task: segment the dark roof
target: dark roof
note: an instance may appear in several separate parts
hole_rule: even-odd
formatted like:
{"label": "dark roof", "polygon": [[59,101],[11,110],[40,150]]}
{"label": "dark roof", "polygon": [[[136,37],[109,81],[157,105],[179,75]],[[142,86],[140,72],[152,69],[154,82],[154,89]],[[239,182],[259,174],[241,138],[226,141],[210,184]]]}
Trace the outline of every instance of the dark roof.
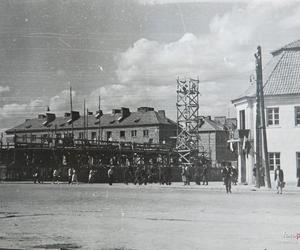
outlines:
{"label": "dark roof", "polygon": [[[132,112],[129,116],[121,119],[121,113],[113,114],[105,114],[101,117],[100,122],[100,127],[132,127],[150,125],[169,125],[178,126],[175,122],[171,120],[166,117],[161,117],[157,111],[148,111],[146,112]],[[50,122],[47,126],[42,124],[47,120],[45,118],[41,119],[36,118],[32,119],[28,119],[23,123],[17,126],[6,131],[6,133],[10,133],[19,132],[24,130],[29,132],[35,130],[42,130],[40,131],[59,129],[66,129],[70,130],[72,128],[72,124],[67,122],[70,120],[70,117],[57,117],[54,121]],[[99,124],[99,120],[93,115],[89,115],[87,121],[88,119],[88,128],[98,128]],[[73,122],[73,128],[75,129],[84,128],[84,118],[82,115],[80,118]]]}
{"label": "dark roof", "polygon": [[[273,57],[269,63],[265,66],[263,70],[264,92],[264,96],[291,95],[300,94],[300,39],[283,47],[276,51],[272,52]],[[242,95],[232,101],[247,97],[256,97],[256,84],[252,84]]]}
{"label": "dark roof", "polygon": [[204,121],[204,123],[199,130],[199,132],[210,131],[225,131],[224,126],[223,126],[207,117],[203,117]]}

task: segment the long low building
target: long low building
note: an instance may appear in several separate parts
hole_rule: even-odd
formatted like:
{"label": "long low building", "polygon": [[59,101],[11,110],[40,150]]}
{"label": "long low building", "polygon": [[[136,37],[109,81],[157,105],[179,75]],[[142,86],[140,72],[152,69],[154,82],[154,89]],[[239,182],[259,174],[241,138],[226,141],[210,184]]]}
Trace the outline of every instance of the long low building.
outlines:
{"label": "long low building", "polygon": [[37,118],[27,119],[21,124],[6,131],[6,135],[15,135],[24,142],[34,142],[39,138],[59,138],[73,134],[75,139],[81,139],[111,141],[123,141],[141,143],[160,143],[173,144],[177,141],[175,139],[177,132],[177,123],[166,117],[164,109],[156,111],[152,107],[139,107],[136,112],[132,112],[127,108],[113,109],[110,114],[102,114],[102,110],[93,115],[90,111],[86,116],[81,116],[78,111],[74,111],[67,113],[62,117],[58,117],[53,113],[40,114]]}

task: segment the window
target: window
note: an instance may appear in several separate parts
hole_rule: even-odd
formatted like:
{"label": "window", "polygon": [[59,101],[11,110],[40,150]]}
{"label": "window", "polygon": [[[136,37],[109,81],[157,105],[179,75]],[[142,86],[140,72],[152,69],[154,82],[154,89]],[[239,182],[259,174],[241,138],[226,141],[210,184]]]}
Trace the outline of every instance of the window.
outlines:
{"label": "window", "polygon": [[120,131],[120,138],[125,138],[125,131]]}
{"label": "window", "polygon": [[144,137],[148,137],[149,135],[149,130],[143,130],[143,135]]}
{"label": "window", "polygon": [[270,170],[275,170],[277,167],[278,165],[280,168],[280,154],[279,152],[275,152],[273,153],[269,153],[269,164]]}
{"label": "window", "polygon": [[45,142],[47,139],[48,135],[46,134],[42,134],[41,137],[41,142]]}
{"label": "window", "polygon": [[79,132],[79,137],[77,138],[82,139],[83,139],[84,135],[83,137],[83,132]]}
{"label": "window", "polygon": [[36,141],[36,135],[31,135],[31,141]]}
{"label": "window", "polygon": [[107,141],[111,141],[112,139],[112,132],[111,131],[107,131],[106,134]]}
{"label": "window", "polygon": [[137,130],[132,130],[131,132],[131,136],[134,137],[138,136],[137,135]]}
{"label": "window", "polygon": [[240,124],[239,128],[242,130],[244,130],[246,128],[245,123],[245,110],[240,110],[239,113],[239,119],[240,123],[239,126]]}
{"label": "window", "polygon": [[97,133],[95,132],[91,132],[91,140],[96,140],[97,138]]}
{"label": "window", "polygon": [[277,107],[275,108],[267,108],[267,125],[279,125],[279,108]]}
{"label": "window", "polygon": [[25,133],[22,137],[23,142],[26,142],[27,140],[27,135]]}
{"label": "window", "polygon": [[300,125],[300,107],[298,106],[299,107],[295,107],[295,125]]}

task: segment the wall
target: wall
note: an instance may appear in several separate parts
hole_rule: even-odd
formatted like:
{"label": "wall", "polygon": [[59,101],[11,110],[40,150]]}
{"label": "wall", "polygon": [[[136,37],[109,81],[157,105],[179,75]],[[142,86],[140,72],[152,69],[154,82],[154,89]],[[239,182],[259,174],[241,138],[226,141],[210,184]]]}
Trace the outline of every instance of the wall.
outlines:
{"label": "wall", "polygon": [[216,131],[216,160],[217,162],[232,161],[237,161],[237,155],[236,155],[232,152],[229,150],[227,141],[229,140],[229,131],[225,131]]}
{"label": "wall", "polygon": [[[300,106],[300,95],[287,95],[285,96],[279,96],[265,97],[265,108],[272,107],[279,107],[279,119],[280,124],[276,126],[267,126],[267,132],[268,152],[280,152],[281,167],[285,174],[285,180],[288,182],[297,182],[296,173],[296,152],[300,152],[300,127],[295,125],[295,119],[294,106]],[[252,145],[255,147],[255,143],[256,105],[252,103],[255,102],[255,99],[248,99],[247,101],[243,101],[239,103],[234,103],[237,111],[238,127],[239,129],[239,110],[246,109],[246,128],[251,130],[250,139],[254,140]],[[255,161],[254,151],[252,150],[248,158],[244,157],[240,148],[238,160],[240,172],[244,161],[245,161],[246,178],[246,182],[250,183],[254,183],[255,179],[252,171]],[[274,187],[274,171],[271,171],[271,176],[272,184]],[[241,176],[239,176],[239,181],[241,181]]]}
{"label": "wall", "polygon": [[[296,162],[296,152],[300,152],[300,126],[295,126],[295,119],[294,106],[300,106],[300,96],[297,98],[289,97],[288,99],[284,97],[279,97],[275,99],[266,99],[266,107],[279,107],[279,125],[275,126],[267,126],[268,152],[280,152],[281,167],[285,174],[285,179],[290,182],[297,182],[296,173],[297,169]],[[271,171],[271,180],[275,179],[274,178],[274,171]]]}
{"label": "wall", "polygon": [[200,152],[204,150],[208,154],[207,156],[211,158],[212,162],[212,167],[215,167],[216,163],[216,131],[201,131],[200,133],[199,131],[200,138],[200,142],[199,144],[200,148]]}

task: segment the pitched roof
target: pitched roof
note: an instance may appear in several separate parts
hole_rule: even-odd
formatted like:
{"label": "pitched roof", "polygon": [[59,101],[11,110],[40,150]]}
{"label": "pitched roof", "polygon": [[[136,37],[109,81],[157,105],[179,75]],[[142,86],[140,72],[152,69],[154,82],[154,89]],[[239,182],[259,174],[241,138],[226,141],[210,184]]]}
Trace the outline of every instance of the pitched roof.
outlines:
{"label": "pitched roof", "polygon": [[[137,112],[131,112],[129,116],[121,120],[121,113],[113,114],[105,114],[101,117],[100,122],[100,127],[132,127],[148,125],[169,125],[178,126],[175,122],[166,117],[160,116],[157,111],[150,111],[144,112],[139,111]],[[37,119],[39,118],[27,119],[26,118],[25,122],[17,126],[6,131],[6,133],[12,133],[22,131],[28,131],[39,130],[44,131],[58,129],[66,129],[70,130],[72,128],[72,124],[67,122],[70,120],[70,117],[58,117],[47,125],[43,125],[47,118]],[[88,128],[98,128],[99,124],[99,120],[93,115],[89,115],[87,121],[88,119]],[[84,117],[81,117],[73,122],[73,128],[75,129],[84,128]]]}
{"label": "pitched roof", "polygon": [[[273,52],[272,53],[273,57],[269,63],[265,66],[263,70],[264,92],[264,96],[289,95],[300,94],[300,39],[287,45]],[[233,101],[246,97],[256,97],[256,85],[252,84],[242,95],[234,99]]]}
{"label": "pitched roof", "polygon": [[208,117],[203,117],[204,121],[204,123],[199,130],[199,132],[210,131],[221,131],[225,130],[223,126],[212,120]]}

